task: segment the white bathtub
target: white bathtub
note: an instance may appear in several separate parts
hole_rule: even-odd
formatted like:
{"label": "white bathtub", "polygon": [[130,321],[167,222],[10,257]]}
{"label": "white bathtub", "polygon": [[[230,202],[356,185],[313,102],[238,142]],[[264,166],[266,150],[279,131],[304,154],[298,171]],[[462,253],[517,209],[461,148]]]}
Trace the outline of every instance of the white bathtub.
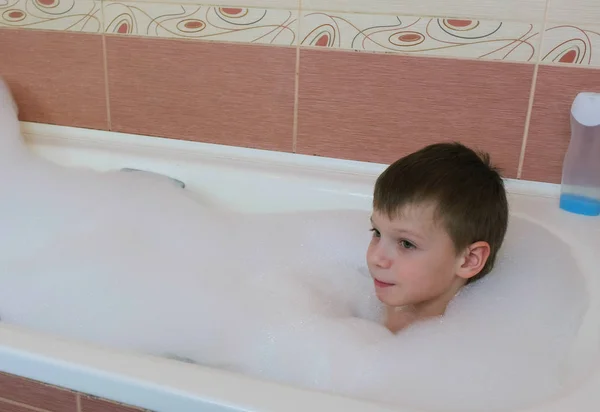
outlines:
{"label": "white bathtub", "polygon": [[[211,194],[210,200],[231,208],[248,211],[281,211],[317,209],[370,209],[372,186],[383,165],[254,150],[55,126],[23,123],[23,130],[30,148],[41,156],[64,165],[106,170],[128,167],[154,171],[182,180],[192,192]],[[303,390],[210,368],[68,341],[0,323],[0,371],[13,374],[155,411],[181,412],[194,411],[374,411],[418,412],[413,409],[394,408],[329,394]],[[587,281],[590,303],[571,354],[571,361],[565,375],[569,389],[544,403],[522,410],[529,412],[546,411],[590,411],[600,409],[600,377],[599,373],[600,326],[600,219],[568,214],[558,209],[558,185],[507,180],[512,213],[542,225],[571,245]]]}

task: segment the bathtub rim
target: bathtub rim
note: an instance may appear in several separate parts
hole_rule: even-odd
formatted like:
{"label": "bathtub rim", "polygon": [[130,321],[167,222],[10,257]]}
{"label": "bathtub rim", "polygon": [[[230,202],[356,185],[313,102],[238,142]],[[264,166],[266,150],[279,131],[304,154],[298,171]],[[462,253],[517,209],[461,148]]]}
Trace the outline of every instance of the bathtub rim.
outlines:
{"label": "bathtub rim", "polygon": [[[114,149],[128,152],[132,155],[170,157],[174,159],[183,159],[193,161],[200,161],[204,159],[239,162],[256,166],[261,166],[267,164],[271,167],[277,167],[289,172],[323,172],[340,175],[347,175],[374,180],[389,164],[315,156],[294,153],[216,144],[118,132],[27,122],[20,122],[22,134],[28,146],[32,147],[55,146],[67,151],[71,149],[96,149],[107,150]],[[510,194],[557,198],[560,194],[560,184],[509,178],[503,178],[506,189]],[[96,164],[99,168],[104,169],[104,165]]]}
{"label": "bathtub rim", "polygon": [[[76,342],[10,325],[1,325],[0,330],[0,371],[73,391],[159,412],[163,411],[194,412],[200,407],[209,412],[234,411],[280,411],[301,412],[325,407],[329,410],[342,410],[352,412],[368,410],[376,412],[398,412],[398,410],[368,402],[321,392],[317,392],[252,378],[243,375],[222,370],[184,363],[128,351],[118,351],[88,343]],[[277,391],[278,397],[265,397],[264,393]]]}

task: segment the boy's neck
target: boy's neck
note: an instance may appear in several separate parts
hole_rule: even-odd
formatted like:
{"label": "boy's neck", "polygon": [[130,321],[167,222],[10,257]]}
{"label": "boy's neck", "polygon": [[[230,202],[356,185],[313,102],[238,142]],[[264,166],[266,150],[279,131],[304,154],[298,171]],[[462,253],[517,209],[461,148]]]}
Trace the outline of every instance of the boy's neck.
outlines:
{"label": "boy's neck", "polygon": [[399,307],[387,306],[386,313],[385,326],[394,333],[396,333],[413,323],[418,321],[440,316],[444,314],[448,305],[464,285],[466,282],[464,279],[458,278],[452,284],[450,288],[442,294],[435,298],[427,301],[420,302],[416,304]]}

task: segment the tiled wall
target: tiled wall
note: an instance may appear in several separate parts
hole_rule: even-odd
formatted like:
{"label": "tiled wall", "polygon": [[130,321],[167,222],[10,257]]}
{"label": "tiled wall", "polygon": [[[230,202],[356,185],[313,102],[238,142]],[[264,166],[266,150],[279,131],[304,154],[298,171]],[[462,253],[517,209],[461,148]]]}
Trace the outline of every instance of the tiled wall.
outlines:
{"label": "tiled wall", "polygon": [[7,374],[0,372],[0,412],[143,412],[143,410],[92,397],[60,388],[49,386],[42,383]]}
{"label": "tiled wall", "polygon": [[22,120],[60,124],[378,162],[389,162],[430,142],[456,140],[489,151],[508,177],[559,182],[562,161],[569,139],[569,106],[578,91],[600,91],[600,55],[595,49],[600,43],[600,3],[595,0],[236,0],[238,4],[215,0],[210,6],[188,1],[38,0],[0,0],[0,75],[7,77],[21,107]]}

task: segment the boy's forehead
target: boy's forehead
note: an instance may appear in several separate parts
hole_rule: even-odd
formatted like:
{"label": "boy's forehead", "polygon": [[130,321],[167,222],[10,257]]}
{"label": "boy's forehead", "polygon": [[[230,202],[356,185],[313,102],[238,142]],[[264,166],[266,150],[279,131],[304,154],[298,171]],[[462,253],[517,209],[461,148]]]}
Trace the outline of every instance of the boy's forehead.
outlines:
{"label": "boy's forehead", "polygon": [[417,229],[421,231],[434,231],[438,229],[436,217],[436,206],[431,203],[411,203],[401,207],[391,216],[376,210],[373,211],[372,218],[373,222],[378,224],[387,226],[391,229],[404,230],[412,229],[413,230]]}

